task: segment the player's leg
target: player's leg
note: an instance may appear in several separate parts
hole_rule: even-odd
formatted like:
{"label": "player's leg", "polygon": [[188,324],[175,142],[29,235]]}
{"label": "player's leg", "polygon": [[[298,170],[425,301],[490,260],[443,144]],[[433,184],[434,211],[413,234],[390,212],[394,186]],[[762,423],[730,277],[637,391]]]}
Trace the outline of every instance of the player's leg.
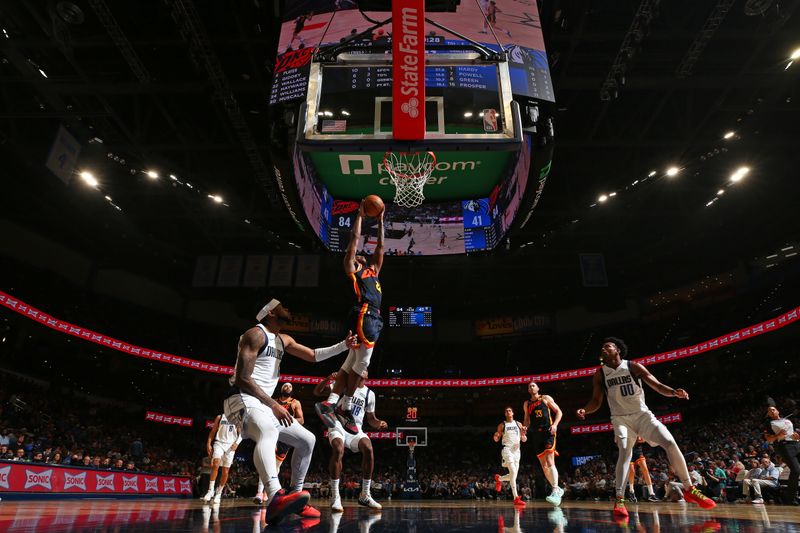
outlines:
{"label": "player's leg", "polygon": [[214,496],[216,481],[217,478],[222,456],[224,451],[215,440],[212,451],[212,457],[211,468],[209,478],[209,487],[207,492],[202,499],[206,502],[210,502]]}
{"label": "player's leg", "polygon": [[659,498],[656,496],[651,476],[650,475],[646,457],[642,456],[635,462],[639,467],[646,489],[649,493],[648,497],[648,501],[654,502],[655,501],[659,501]]}
{"label": "player's leg", "polygon": [[337,419],[334,413],[337,404],[341,396],[347,388],[348,384],[348,377],[352,370],[353,365],[356,359],[355,349],[351,348],[346,359],[337,373],[337,376],[328,398],[323,402],[317,402],[315,405],[315,411],[323,422],[329,429],[334,427]]}
{"label": "player's leg", "polygon": [[627,474],[629,469],[634,447],[636,442],[636,435],[632,434],[628,427],[620,421],[611,420],[614,427],[615,439],[618,449],[618,459],[615,472],[615,479],[616,501],[614,509],[614,514],[621,517],[627,517],[628,513],[624,503],[625,488],[627,479]]}
{"label": "player's leg", "polygon": [[635,495],[635,462],[631,462],[628,472],[628,492],[630,497],[628,498],[632,501],[634,501]]}
{"label": "player's leg", "polygon": [[259,478],[256,493],[252,501],[258,505],[262,505],[266,499],[265,489],[265,485],[263,481],[259,475]]}
{"label": "player's leg", "polygon": [[220,503],[223,491],[228,479],[230,465],[226,466],[223,464],[220,469],[221,473],[220,478],[215,490],[213,502],[216,503]]}
{"label": "player's leg", "polygon": [[546,497],[546,501],[556,506],[560,505],[562,496],[564,492],[559,483],[558,471],[555,465],[555,457],[557,453],[555,449],[555,438],[548,441],[553,443],[547,449],[537,456],[547,479],[552,487],[551,494]]}
{"label": "player's leg", "polygon": [[380,509],[383,507],[372,498],[370,490],[371,486],[371,481],[374,468],[374,453],[372,444],[370,439],[363,433],[352,438],[353,444],[356,448],[362,455],[362,483],[361,492],[358,499],[358,504],[374,509]]}
{"label": "player's leg", "polygon": [[289,427],[281,427],[279,431],[278,441],[288,445],[294,449],[292,455],[291,463],[292,473],[290,485],[290,492],[296,492],[301,491],[310,464],[314,446],[317,438],[307,429],[295,420]]}
{"label": "player's leg", "polygon": [[700,490],[693,486],[684,457],[671,433],[650,411],[640,414],[636,422],[637,431],[646,441],[664,448],[670,465],[675,474],[684,486],[684,498],[689,502],[695,503],[706,509],[715,508],[716,502],[702,494]]}
{"label": "player's leg", "polygon": [[342,461],[344,453],[344,432],[337,429],[329,431],[329,440],[332,452],[329,463],[329,468],[331,491],[331,507],[332,511],[338,513],[343,512],[339,488],[342,469]]}

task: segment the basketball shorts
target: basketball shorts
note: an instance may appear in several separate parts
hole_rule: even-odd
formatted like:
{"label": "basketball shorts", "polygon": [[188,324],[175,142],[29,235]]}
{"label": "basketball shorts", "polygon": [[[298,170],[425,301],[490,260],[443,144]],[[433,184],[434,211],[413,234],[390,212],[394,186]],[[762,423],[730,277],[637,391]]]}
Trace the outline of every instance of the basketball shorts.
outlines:
{"label": "basketball shorts", "polygon": [[234,442],[223,442],[215,440],[212,450],[212,459],[220,459],[220,465],[225,468],[229,468],[232,464],[235,453],[236,452],[230,449],[233,446]]}
{"label": "basketball shorts", "polygon": [[337,420],[336,424],[328,433],[328,441],[332,444],[334,440],[339,439],[343,440],[344,448],[354,453],[359,453],[360,451],[358,445],[362,438],[370,438],[359,429],[358,434],[351,434],[344,430],[340,422]]}
{"label": "basketball shorts", "polygon": [[358,337],[359,342],[363,344],[366,348],[373,348],[378,339],[383,326],[383,320],[378,311],[365,304],[361,306],[353,308],[350,313],[348,323],[349,329],[355,333]]}
{"label": "basketball shorts", "polygon": [[611,422],[614,429],[615,441],[628,438],[635,439],[638,435],[652,446],[663,446],[665,443],[665,439],[671,435],[665,425],[658,420],[650,410],[626,415],[611,416]]}
{"label": "basketball shorts", "polygon": [[509,446],[504,446],[501,451],[502,466],[509,469],[513,467],[518,470],[521,456],[519,449],[514,450],[508,447]]}
{"label": "basketball shorts", "polygon": [[278,442],[276,446],[276,461],[281,462],[285,460],[288,453],[291,448],[291,446],[287,444],[282,442]]}
{"label": "basketball shorts", "polygon": [[634,447],[632,456],[631,461],[632,464],[642,461],[646,461],[646,458],[644,454],[644,451],[641,445],[638,445]]}
{"label": "basketball shorts", "polygon": [[551,453],[555,454],[557,456],[559,455],[556,449],[556,436],[552,435],[548,430],[544,430],[540,431],[528,432],[528,438],[532,443],[533,449],[538,458],[543,458],[546,454]]}

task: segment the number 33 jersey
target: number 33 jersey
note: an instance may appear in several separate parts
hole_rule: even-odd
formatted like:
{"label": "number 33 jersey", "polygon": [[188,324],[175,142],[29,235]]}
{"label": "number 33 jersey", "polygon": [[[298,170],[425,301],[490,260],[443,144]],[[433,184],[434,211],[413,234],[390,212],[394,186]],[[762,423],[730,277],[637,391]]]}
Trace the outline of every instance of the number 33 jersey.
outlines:
{"label": "number 33 jersey", "polygon": [[600,368],[603,373],[603,383],[608,401],[611,416],[621,416],[648,411],[645,401],[645,397],[641,379],[633,376],[631,372],[628,360],[622,360],[620,366],[614,369],[604,365]]}

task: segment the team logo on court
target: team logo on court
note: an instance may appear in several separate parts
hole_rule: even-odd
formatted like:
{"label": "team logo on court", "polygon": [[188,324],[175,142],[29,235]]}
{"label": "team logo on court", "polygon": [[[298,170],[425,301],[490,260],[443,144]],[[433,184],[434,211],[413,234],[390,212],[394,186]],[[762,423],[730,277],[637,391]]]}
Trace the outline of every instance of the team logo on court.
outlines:
{"label": "team logo on court", "polygon": [[26,469],[26,474],[25,489],[39,486],[48,490],[52,489],[51,482],[51,478],[53,470],[51,469],[39,472],[34,472]]}
{"label": "team logo on court", "polygon": [[145,492],[158,492],[158,478],[148,478],[144,477],[145,483]]}
{"label": "team logo on court", "polygon": [[6,489],[10,488],[9,483],[9,475],[11,466],[7,466],[0,469],[0,488],[6,488]]}
{"label": "team logo on court", "polygon": [[107,476],[101,476],[96,474],[96,490],[100,490],[105,489],[113,491],[114,489],[114,473]]}
{"label": "team logo on court", "polygon": [[405,102],[401,105],[401,110],[412,118],[416,118],[419,114],[419,108],[418,110],[419,103],[418,99],[414,97]]}
{"label": "team logo on court", "polygon": [[83,472],[79,474],[72,474],[65,472],[65,477],[64,486],[65,490],[67,489],[74,488],[86,491],[86,480],[87,472]]}
{"label": "team logo on court", "polygon": [[176,492],[175,482],[174,478],[169,480],[164,480],[163,483],[164,492]]}
{"label": "team logo on court", "polygon": [[124,476],[122,477],[123,483],[123,491],[130,490],[138,492],[139,491],[138,476],[128,477]]}

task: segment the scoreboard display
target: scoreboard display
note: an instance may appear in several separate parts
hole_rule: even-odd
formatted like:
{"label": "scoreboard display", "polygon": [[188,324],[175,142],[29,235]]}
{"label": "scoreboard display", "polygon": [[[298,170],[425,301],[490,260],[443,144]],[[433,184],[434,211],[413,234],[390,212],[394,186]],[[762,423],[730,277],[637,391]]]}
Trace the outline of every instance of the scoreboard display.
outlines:
{"label": "scoreboard display", "polygon": [[428,306],[408,306],[404,307],[398,306],[389,306],[388,322],[390,327],[396,327],[401,328],[406,327],[410,328],[423,327],[432,327],[432,307]]}

